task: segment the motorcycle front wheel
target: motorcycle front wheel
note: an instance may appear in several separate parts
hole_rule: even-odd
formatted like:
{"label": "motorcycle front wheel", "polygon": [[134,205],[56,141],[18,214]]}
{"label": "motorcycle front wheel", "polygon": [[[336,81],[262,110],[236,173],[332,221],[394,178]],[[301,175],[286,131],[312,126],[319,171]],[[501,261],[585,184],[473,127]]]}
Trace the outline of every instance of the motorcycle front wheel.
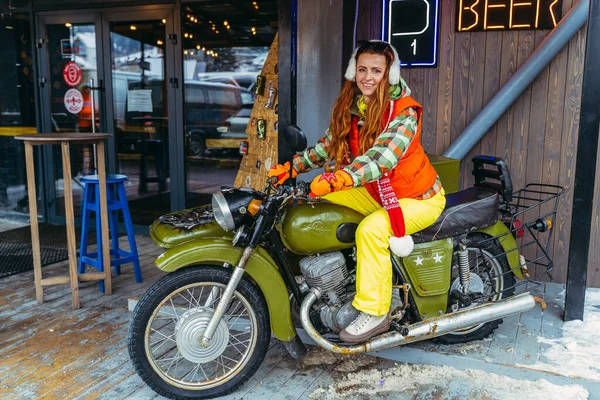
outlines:
{"label": "motorcycle front wheel", "polygon": [[130,357],[136,371],[146,384],[159,394],[172,399],[206,399],[218,397],[233,392],[254,375],[265,356],[270,340],[269,314],[266,302],[260,290],[251,282],[245,278],[241,280],[234,293],[232,300],[207,347],[202,346],[199,341],[217,306],[232,275],[230,270],[214,266],[195,266],[182,269],[164,276],[151,287],[140,300],[133,312],[128,334],[128,346]]}

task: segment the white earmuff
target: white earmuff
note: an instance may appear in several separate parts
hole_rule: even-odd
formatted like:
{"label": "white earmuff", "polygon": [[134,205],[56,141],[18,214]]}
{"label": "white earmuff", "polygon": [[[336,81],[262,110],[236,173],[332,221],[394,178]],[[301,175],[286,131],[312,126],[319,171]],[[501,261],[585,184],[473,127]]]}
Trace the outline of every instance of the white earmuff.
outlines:
{"label": "white earmuff", "polygon": [[[394,59],[390,68],[389,75],[389,85],[397,85],[400,81],[400,60],[397,51],[391,44],[390,46],[394,54]],[[358,48],[358,46],[354,51],[349,61],[348,66],[344,75],[347,80],[351,81],[355,81],[356,77],[356,55]],[[377,42],[377,40],[372,40],[372,42]]]}

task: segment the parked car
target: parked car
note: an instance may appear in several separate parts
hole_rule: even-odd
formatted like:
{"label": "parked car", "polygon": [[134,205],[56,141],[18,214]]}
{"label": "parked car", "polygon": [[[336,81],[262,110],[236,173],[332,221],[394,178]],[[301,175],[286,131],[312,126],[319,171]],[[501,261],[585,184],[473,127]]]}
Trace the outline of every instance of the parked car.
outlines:
{"label": "parked car", "polygon": [[204,81],[214,82],[228,84],[244,88],[253,91],[256,85],[256,76],[261,72],[209,72],[205,73],[198,73],[198,79]]}
{"label": "parked car", "polygon": [[[245,131],[254,101],[254,94],[245,88],[227,84],[203,81],[187,80],[184,85],[185,113],[185,125],[186,151],[188,155],[199,156],[205,155],[207,150],[239,148],[239,142],[247,137]],[[144,137],[160,138],[166,142],[167,138],[168,119],[163,100],[166,95],[166,83],[162,80],[150,80],[144,83],[132,81],[129,85],[129,90],[151,90],[152,106],[152,112],[125,111],[125,123],[122,130],[118,136],[119,151],[139,151],[137,143]]]}

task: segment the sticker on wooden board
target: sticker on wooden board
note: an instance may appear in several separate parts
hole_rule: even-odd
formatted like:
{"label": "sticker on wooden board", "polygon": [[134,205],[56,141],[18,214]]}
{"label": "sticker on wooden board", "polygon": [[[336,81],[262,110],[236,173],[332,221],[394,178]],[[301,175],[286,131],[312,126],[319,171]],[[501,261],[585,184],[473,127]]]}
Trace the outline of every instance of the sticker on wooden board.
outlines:
{"label": "sticker on wooden board", "polygon": [[266,172],[267,170],[268,172],[271,168],[271,158],[269,157],[270,158],[266,158],[264,162]]}
{"label": "sticker on wooden board", "polygon": [[265,84],[265,77],[262,75],[258,75],[256,80],[255,93],[258,96],[262,96],[264,92]]}
{"label": "sticker on wooden board", "polygon": [[76,114],[80,113],[83,108],[84,104],[84,100],[82,94],[77,89],[71,88],[66,93],[64,97],[64,104],[68,112],[72,114]]}
{"label": "sticker on wooden board", "polygon": [[269,85],[268,94],[268,98],[266,104],[265,103],[265,108],[269,109],[273,108],[274,105],[277,92],[277,89],[276,89],[270,85],[272,84]]}
{"label": "sticker on wooden board", "polygon": [[245,185],[246,187],[250,187],[251,185],[251,180],[250,176],[246,176],[245,181]]}
{"label": "sticker on wooden board", "polygon": [[259,119],[257,122],[257,138],[263,140],[266,138],[266,120],[262,119]]}

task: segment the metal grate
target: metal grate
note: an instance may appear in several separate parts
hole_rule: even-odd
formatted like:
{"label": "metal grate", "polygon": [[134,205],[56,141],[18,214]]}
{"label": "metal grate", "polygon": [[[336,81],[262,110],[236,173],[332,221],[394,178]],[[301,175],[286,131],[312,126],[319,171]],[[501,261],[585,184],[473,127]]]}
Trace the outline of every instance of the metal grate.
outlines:
{"label": "metal grate", "polygon": [[[0,242],[0,278],[31,270],[33,269],[33,257],[31,244],[27,243],[16,243]],[[42,266],[51,264],[68,259],[68,252],[66,248],[44,247],[40,247]]]}

